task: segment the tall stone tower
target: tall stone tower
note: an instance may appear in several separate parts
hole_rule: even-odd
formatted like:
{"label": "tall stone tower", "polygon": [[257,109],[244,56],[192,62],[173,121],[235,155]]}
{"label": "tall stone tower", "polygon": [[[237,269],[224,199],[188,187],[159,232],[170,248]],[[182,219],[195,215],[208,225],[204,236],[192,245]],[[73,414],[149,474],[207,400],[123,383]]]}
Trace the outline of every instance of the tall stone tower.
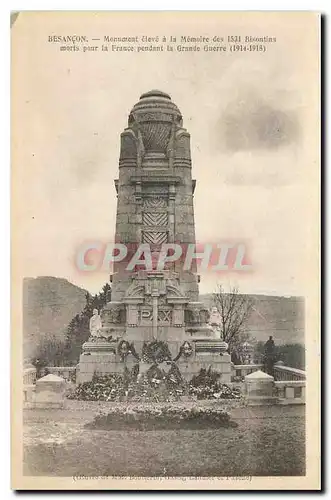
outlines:
{"label": "tall stone tower", "polygon": [[[157,256],[162,243],[178,243],[184,247],[190,243],[195,243],[193,200],[195,182],[192,178],[191,171],[190,135],[182,126],[182,118],[181,113],[168,94],[155,90],[142,95],[138,103],[134,105],[129,116],[127,129],[122,132],[119,168],[119,179],[115,181],[118,197],[116,231],[116,241],[127,244],[134,251],[136,244],[147,243]],[[189,272],[182,272],[182,261],[170,267],[180,273],[180,284],[185,295],[194,301],[198,301],[198,279],[194,268]],[[113,300],[122,300],[127,289],[127,284],[133,276],[121,270],[125,263],[116,265],[113,283]]]}
{"label": "tall stone tower", "polygon": [[[195,262],[186,270],[181,259],[167,263],[166,268],[158,271],[157,262],[163,243],[178,244],[185,250],[189,244],[195,244],[195,233],[193,199],[196,181],[192,179],[190,136],[184,127],[181,113],[168,94],[157,90],[153,90],[142,95],[129,114],[128,126],[121,134],[119,178],[114,182],[118,198],[115,242],[124,244],[128,250],[127,259],[114,263],[114,272],[112,280],[112,301],[107,304],[101,313],[102,327],[102,339],[90,339],[84,346],[80,361],[79,381],[91,380],[93,373],[119,372],[123,370],[123,355],[119,350],[125,348],[129,354],[125,356],[125,363],[135,363],[146,344],[153,342],[167,342],[172,359],[176,359],[184,376],[188,378],[201,369],[211,366],[221,373],[224,381],[230,381],[230,356],[224,352],[224,346],[209,324],[209,312],[199,300],[198,277]],[[128,270],[126,266],[140,245],[148,245],[151,251],[152,267],[148,270],[138,265]]]}

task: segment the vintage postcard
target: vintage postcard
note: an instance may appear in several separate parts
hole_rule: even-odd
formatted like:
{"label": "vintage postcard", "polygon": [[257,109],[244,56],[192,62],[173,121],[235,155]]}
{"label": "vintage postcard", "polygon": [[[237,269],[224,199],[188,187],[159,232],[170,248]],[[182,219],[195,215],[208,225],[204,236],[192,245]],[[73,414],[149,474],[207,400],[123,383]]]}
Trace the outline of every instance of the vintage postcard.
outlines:
{"label": "vintage postcard", "polygon": [[320,14],[310,12],[42,12],[17,12],[11,14],[12,206],[12,489],[140,490],[320,490],[320,267]]}

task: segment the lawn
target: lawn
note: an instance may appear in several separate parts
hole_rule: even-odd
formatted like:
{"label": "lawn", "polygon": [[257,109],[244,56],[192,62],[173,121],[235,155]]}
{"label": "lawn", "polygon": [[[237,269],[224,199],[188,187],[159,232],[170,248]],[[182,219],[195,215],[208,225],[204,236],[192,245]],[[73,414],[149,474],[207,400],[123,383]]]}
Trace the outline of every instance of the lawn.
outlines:
{"label": "lawn", "polygon": [[91,430],[84,428],[84,424],[91,421],[96,411],[95,405],[71,402],[71,407],[64,410],[24,410],[24,475],[65,476],[85,475],[120,476],[232,476],[305,475],[305,447],[304,406],[282,406],[234,408],[230,412],[239,427],[204,430],[118,431]]}

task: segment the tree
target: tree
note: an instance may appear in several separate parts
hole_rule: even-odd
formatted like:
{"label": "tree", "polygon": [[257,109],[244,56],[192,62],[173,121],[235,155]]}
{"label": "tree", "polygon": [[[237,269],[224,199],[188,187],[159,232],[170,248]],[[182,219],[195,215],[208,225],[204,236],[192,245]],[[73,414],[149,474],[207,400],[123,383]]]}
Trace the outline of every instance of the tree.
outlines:
{"label": "tree", "polygon": [[38,345],[36,350],[34,359],[32,360],[32,364],[37,367],[43,368],[47,366],[61,366],[65,363],[66,355],[66,347],[64,342],[60,340],[56,339],[56,336],[48,337],[42,339]]}
{"label": "tree", "polygon": [[[275,361],[283,361],[284,365],[292,368],[296,368],[300,369],[305,370],[305,349],[303,345],[298,343],[288,343],[284,344],[280,344],[275,346]],[[259,363],[263,363],[263,358],[264,348],[265,342],[260,341],[255,344],[254,362]]]}
{"label": "tree", "polygon": [[70,322],[67,328],[65,344],[66,354],[66,360],[69,365],[76,361],[79,356],[81,344],[81,339],[88,339],[86,331],[85,318],[82,313],[76,315]]}
{"label": "tree", "polygon": [[221,339],[229,344],[230,351],[240,352],[240,349],[243,343],[248,340],[249,335],[245,328],[248,319],[252,311],[253,301],[248,295],[240,294],[238,287],[232,287],[229,293],[226,292],[221,284],[213,295],[213,299],[214,307],[216,307],[219,317],[219,329]]}
{"label": "tree", "polygon": [[87,341],[90,335],[89,326],[89,320],[93,313],[93,309],[98,309],[99,312],[111,299],[111,287],[107,282],[102,288],[100,293],[93,296],[87,292],[85,297],[86,299],[86,303],[84,308],[81,313],[77,315],[72,319],[67,328],[65,345],[66,347],[66,363],[70,364],[78,362],[81,351],[82,344]]}

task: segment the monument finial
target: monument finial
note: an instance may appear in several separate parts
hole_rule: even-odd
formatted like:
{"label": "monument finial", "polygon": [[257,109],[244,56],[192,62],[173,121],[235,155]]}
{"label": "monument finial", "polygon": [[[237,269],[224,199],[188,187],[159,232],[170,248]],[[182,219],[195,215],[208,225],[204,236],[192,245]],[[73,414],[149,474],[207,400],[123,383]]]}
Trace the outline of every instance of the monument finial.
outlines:
{"label": "monument finial", "polygon": [[140,96],[140,100],[141,99],[152,97],[165,98],[169,100],[171,100],[171,99],[170,95],[162,91],[155,89],[153,89],[149,91],[145,93],[144,93]]}

